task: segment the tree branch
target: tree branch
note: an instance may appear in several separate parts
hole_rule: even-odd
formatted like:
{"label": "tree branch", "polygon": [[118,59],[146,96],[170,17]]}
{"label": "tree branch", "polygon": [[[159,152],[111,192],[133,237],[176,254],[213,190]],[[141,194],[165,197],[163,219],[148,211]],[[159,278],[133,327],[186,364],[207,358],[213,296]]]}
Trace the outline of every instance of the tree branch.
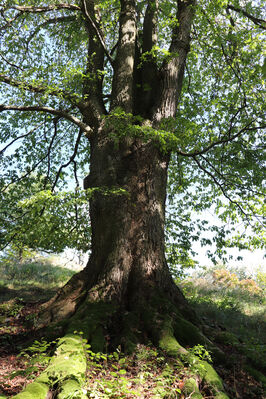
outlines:
{"label": "tree branch", "polygon": [[47,94],[61,98],[63,97],[65,99],[69,101],[73,104],[77,106],[82,108],[83,104],[81,101],[78,101],[78,97],[75,95],[73,95],[69,92],[59,89],[44,87],[37,85],[25,82],[26,81],[19,81],[12,78],[4,74],[0,73],[0,82],[2,82],[14,87],[40,94]]}
{"label": "tree branch", "polygon": [[87,7],[86,0],[83,0],[83,3],[85,15],[88,20],[90,24],[94,30],[99,41],[105,53],[107,58],[111,65],[112,67],[114,63],[114,61],[109,53],[108,49],[107,49],[104,41],[100,31],[96,24],[91,17]]}
{"label": "tree branch", "polygon": [[79,6],[65,3],[60,3],[62,4],[57,4],[46,6],[37,7],[33,6],[21,6],[17,5],[7,6],[3,4],[0,4],[1,11],[5,12],[6,11],[12,9],[17,10],[23,13],[41,13],[46,12],[63,9],[72,10],[81,10]]}
{"label": "tree branch", "polygon": [[[138,73],[139,66],[136,62],[135,69],[135,74],[138,78],[139,73],[141,74],[141,91],[137,93],[136,103],[139,103],[139,97],[142,97],[141,106],[139,104],[140,111],[145,117],[150,117],[149,113],[153,106],[159,82],[158,75],[158,69],[156,59],[151,51],[156,44],[158,39],[157,35],[158,13],[158,0],[149,0],[146,9],[143,25],[143,32],[142,37],[143,43],[142,50],[143,60],[140,71]],[[155,84],[156,80],[158,83],[157,85]]]}
{"label": "tree branch", "polygon": [[237,7],[234,6],[229,4],[227,7],[227,10],[232,10],[238,13],[242,14],[252,21],[253,23],[257,25],[261,28],[265,30],[266,30],[266,25],[265,27],[266,22],[265,20],[258,18],[248,13],[248,12],[241,8]]}
{"label": "tree branch", "polygon": [[63,110],[58,110],[50,107],[44,106],[17,106],[0,104],[0,112],[9,110],[14,111],[29,112],[33,111],[49,113],[58,116],[62,117],[67,120],[75,124],[76,125],[85,133],[86,137],[90,137],[92,134],[92,129],[78,118],[75,116],[68,113],[67,111]]}
{"label": "tree branch", "polygon": [[33,133],[35,131],[39,129],[44,123],[45,122],[43,122],[39,124],[28,132],[19,136],[18,136],[15,138],[2,149],[0,151],[0,157],[5,151],[5,150],[15,143],[16,141],[26,137]]}
{"label": "tree branch", "polygon": [[30,42],[36,34],[38,34],[39,31],[44,28],[48,25],[53,24],[66,22],[75,20],[75,16],[73,15],[69,15],[71,16],[65,16],[52,18],[37,26],[37,27],[32,34],[28,37],[27,41],[27,45],[29,45]]}
{"label": "tree branch", "polygon": [[212,143],[203,149],[199,151],[196,151],[192,153],[180,153],[180,155],[188,156],[192,156],[192,157],[205,154],[206,153],[211,149],[219,145],[231,142],[243,134],[244,132],[249,131],[257,130],[261,129],[265,129],[266,125],[255,127],[248,127],[255,121],[252,121],[238,132],[234,135],[230,137],[219,140]]}
{"label": "tree branch", "polygon": [[155,126],[157,126],[163,118],[175,117],[177,108],[177,104],[181,93],[187,54],[190,48],[190,36],[191,28],[194,12],[195,0],[177,0],[178,7],[176,15],[178,23],[173,27],[171,44],[169,50],[171,57],[169,57],[164,61],[160,72],[162,77],[161,82],[161,86],[156,106],[155,107],[152,120]]}
{"label": "tree branch", "polygon": [[237,206],[238,208],[245,217],[248,222],[248,219],[249,221],[248,216],[240,204],[236,201],[231,199],[231,197],[227,194],[222,185],[210,171],[203,167],[196,157],[197,156],[193,156],[194,161],[195,161],[200,169],[209,176],[220,189],[222,193],[229,201],[231,203]]}
{"label": "tree branch", "polygon": [[73,153],[70,158],[68,162],[60,166],[59,170],[57,172],[55,180],[52,187],[52,191],[53,191],[55,187],[60,176],[61,171],[68,166],[74,161],[77,154],[78,148],[82,135],[82,130],[80,129],[78,136],[76,140],[74,149]]}

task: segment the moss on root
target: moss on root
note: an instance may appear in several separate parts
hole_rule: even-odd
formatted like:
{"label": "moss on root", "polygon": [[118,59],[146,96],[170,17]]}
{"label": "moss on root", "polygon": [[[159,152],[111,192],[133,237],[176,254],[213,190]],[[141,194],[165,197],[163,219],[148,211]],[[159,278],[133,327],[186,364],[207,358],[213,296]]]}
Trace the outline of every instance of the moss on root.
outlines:
{"label": "moss on root", "polygon": [[46,384],[39,382],[35,381],[27,386],[24,391],[12,397],[15,399],[44,399],[46,398],[49,391],[49,386]]}
{"label": "moss on root", "polygon": [[191,377],[186,380],[185,383],[183,390],[183,391],[187,398],[188,397],[192,399],[203,399],[203,397],[200,393],[198,386],[198,385],[195,379]]}
{"label": "moss on root", "polygon": [[87,399],[88,397],[86,394],[86,392],[83,392],[83,390],[79,383],[75,380],[71,379],[72,380],[67,380],[63,382],[61,386],[61,390],[57,397],[57,399],[67,399],[76,397],[80,399]]}
{"label": "moss on root", "polygon": [[15,396],[16,399],[45,399],[49,390],[55,388],[59,393],[58,398],[62,399],[70,397],[70,389],[72,393],[80,391],[82,395],[82,387],[85,381],[87,362],[82,338],[78,335],[68,334],[59,340],[56,351],[45,371],[40,374],[33,383],[29,384],[24,391]]}
{"label": "moss on root", "polygon": [[213,393],[215,399],[229,399],[227,395],[225,394],[223,385],[222,380],[211,365],[205,361],[200,359],[194,355],[188,352],[176,339],[174,334],[173,321],[168,316],[163,322],[161,328],[161,334],[159,342],[159,346],[164,350],[171,356],[180,356],[183,361],[193,364],[193,368],[195,373],[199,374],[204,381],[210,388]]}

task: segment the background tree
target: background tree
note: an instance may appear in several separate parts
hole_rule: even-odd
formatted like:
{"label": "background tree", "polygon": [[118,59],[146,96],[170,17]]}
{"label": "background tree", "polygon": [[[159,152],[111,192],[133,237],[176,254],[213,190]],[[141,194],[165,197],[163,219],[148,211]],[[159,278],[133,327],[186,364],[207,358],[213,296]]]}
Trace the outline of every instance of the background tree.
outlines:
{"label": "background tree", "polygon": [[[167,231],[173,227],[175,243],[185,254],[190,248],[190,241],[199,237],[190,223],[189,206],[198,211],[214,206],[222,219],[252,227],[255,233],[251,243],[243,240],[245,233],[235,238],[239,246],[262,245],[258,237],[262,227],[263,136],[263,67],[262,50],[265,25],[261,17],[260,2],[178,0],[174,1],[88,0],[62,2],[8,1],[1,5],[1,47],[0,51],[1,113],[1,140],[6,143],[1,157],[4,173],[2,184],[4,192],[9,183],[30,180],[33,172],[37,178],[44,175],[43,190],[50,189],[50,195],[64,188],[71,176],[77,180],[90,167],[90,172],[83,185],[94,193],[90,199],[91,256],[85,269],[73,277],[69,282],[45,307],[42,316],[44,323],[71,317],[76,327],[78,320],[92,341],[99,331],[108,330],[114,342],[122,342],[126,345],[147,338],[155,342],[165,342],[164,337],[179,338],[180,315],[198,323],[172,279],[165,257],[165,208],[167,188],[170,207],[173,211],[167,221]],[[221,255],[227,242],[226,228],[216,228],[216,243]],[[41,202],[40,217],[45,218],[46,206]],[[201,231],[205,229],[205,222],[195,221]],[[15,146],[14,155],[7,152],[10,146]],[[98,308],[103,301],[108,307]]]}

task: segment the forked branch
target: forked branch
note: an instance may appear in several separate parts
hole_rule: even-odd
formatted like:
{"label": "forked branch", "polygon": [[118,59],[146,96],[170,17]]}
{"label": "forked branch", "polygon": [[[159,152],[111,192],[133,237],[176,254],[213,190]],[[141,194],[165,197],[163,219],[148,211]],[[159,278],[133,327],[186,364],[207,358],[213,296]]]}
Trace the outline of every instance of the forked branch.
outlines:
{"label": "forked branch", "polygon": [[86,3],[86,0],[83,0],[84,12],[87,19],[89,23],[93,29],[103,49],[108,60],[113,67],[113,62],[114,62],[106,46],[103,38],[99,29],[97,25],[93,20],[93,19],[90,14]]}

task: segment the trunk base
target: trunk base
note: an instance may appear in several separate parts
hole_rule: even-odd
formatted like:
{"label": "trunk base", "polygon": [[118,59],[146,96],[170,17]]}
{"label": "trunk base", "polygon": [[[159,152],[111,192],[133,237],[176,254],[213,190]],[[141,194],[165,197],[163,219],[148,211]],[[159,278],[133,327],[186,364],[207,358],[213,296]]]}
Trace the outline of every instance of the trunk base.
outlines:
{"label": "trunk base", "polygon": [[196,316],[177,287],[170,287],[167,293],[157,287],[144,291],[134,292],[134,303],[130,298],[132,294],[128,292],[124,297],[124,301],[115,300],[107,301],[103,289],[99,290],[97,285],[86,292],[84,281],[84,274],[81,272],[62,289],[52,300],[45,304],[40,317],[41,321],[50,321],[53,325],[57,322],[63,321],[65,334],[70,335],[80,335],[87,340],[94,352],[111,353],[118,349],[125,353],[134,353],[140,344],[157,346],[168,356],[178,359],[185,369],[190,364],[196,365],[194,374],[186,383],[186,391],[190,394],[197,393],[198,397],[202,397],[198,389],[201,382],[208,386],[213,398],[228,399],[227,395],[225,394],[222,381],[212,366],[196,357],[184,348],[184,346],[193,346],[199,344],[203,345],[215,355],[216,360],[225,361],[224,355],[209,339],[205,337],[197,326],[198,320]]}

